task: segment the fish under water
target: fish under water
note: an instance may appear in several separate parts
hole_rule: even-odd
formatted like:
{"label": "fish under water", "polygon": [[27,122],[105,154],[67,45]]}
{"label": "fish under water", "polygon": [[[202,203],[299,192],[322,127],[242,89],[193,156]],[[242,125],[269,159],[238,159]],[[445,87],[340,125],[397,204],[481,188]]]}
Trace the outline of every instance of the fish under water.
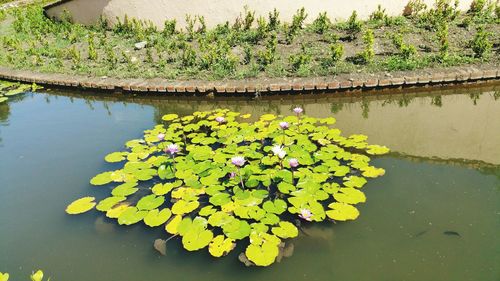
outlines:
{"label": "fish under water", "polygon": [[419,232],[412,236],[415,237],[419,237],[427,233],[428,231],[429,230],[424,230],[420,232]]}
{"label": "fish under water", "polygon": [[449,230],[443,232],[444,235],[453,236],[461,237],[461,236],[458,232]]}

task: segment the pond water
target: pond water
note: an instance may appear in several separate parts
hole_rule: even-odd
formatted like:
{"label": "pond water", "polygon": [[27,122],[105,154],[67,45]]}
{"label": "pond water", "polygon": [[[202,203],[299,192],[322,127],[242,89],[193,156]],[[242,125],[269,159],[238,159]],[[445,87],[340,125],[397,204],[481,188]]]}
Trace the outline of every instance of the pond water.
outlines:
{"label": "pond water", "polygon": [[[13,280],[24,280],[32,270],[41,268],[54,280],[86,281],[91,280],[215,280],[339,280],[346,281],[435,280],[450,281],[469,280],[500,281],[500,133],[500,86],[493,84],[478,88],[447,89],[429,92],[380,93],[376,95],[326,95],[275,97],[261,100],[221,98],[211,99],[169,99],[54,91],[26,94],[0,106],[0,272],[10,272]],[[166,238],[167,234],[161,229],[152,230],[143,225],[119,226],[96,211],[77,216],[67,216],[63,209],[74,199],[91,194],[99,199],[107,196],[110,190],[90,186],[89,181],[92,176],[115,167],[102,159],[107,153],[120,150],[125,141],[142,136],[142,131],[155,125],[165,113],[189,114],[198,110],[228,108],[256,116],[265,113],[287,114],[294,105],[303,105],[307,114],[319,117],[336,116],[338,127],[346,134],[359,133],[369,135],[369,142],[389,146],[394,153],[373,160],[374,165],[386,169],[386,176],[370,181],[364,188],[368,202],[358,205],[362,215],[355,221],[335,224],[327,223],[304,226],[304,233],[294,240],[294,255],[268,268],[246,268],[237,258],[240,248],[225,258],[213,260],[206,250],[194,253],[184,251],[178,238],[168,241],[167,256],[161,256],[151,247],[156,238]]]}

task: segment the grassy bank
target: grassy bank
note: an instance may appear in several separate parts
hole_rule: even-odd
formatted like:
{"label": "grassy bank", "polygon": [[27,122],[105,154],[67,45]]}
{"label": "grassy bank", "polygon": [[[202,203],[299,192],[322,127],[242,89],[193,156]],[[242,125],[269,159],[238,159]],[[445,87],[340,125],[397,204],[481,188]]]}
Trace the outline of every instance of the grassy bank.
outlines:
{"label": "grassy bank", "polygon": [[114,77],[159,77],[171,79],[203,79],[285,77],[334,75],[344,73],[375,73],[480,63],[498,65],[500,48],[499,6],[483,0],[476,0],[467,13],[460,13],[450,1],[438,0],[433,7],[426,7],[417,0],[412,0],[407,6],[402,17],[388,17],[382,7],[374,11],[369,21],[360,21],[354,12],[347,22],[332,22],[325,14],[321,15],[310,25],[303,24],[308,12],[300,9],[290,24],[278,21],[278,11],[270,12],[268,18],[255,18],[253,11],[244,11],[238,21],[219,26],[212,30],[207,30],[202,17],[188,16],[189,25],[185,30],[178,30],[174,21],[166,21],[164,30],[157,30],[152,24],[128,18],[111,28],[104,21],[89,27],[72,23],[70,14],[65,20],[58,22],[47,19],[40,5],[15,9],[0,15],[0,65],[23,69],[32,69],[45,72],[59,72]]}

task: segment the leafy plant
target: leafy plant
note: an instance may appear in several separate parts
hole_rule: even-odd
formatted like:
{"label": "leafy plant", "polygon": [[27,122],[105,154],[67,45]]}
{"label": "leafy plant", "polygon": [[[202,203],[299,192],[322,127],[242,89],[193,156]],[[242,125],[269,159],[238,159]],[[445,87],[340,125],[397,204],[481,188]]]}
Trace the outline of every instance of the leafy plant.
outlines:
{"label": "leafy plant", "polygon": [[446,23],[442,23],[438,28],[436,35],[438,41],[439,47],[439,54],[440,58],[444,60],[448,57],[449,51],[448,28],[448,24]]}
{"label": "leafy plant", "polygon": [[364,48],[362,52],[358,54],[354,57],[354,62],[361,64],[367,64],[372,63],[375,55],[374,46],[374,35],[373,30],[369,29],[367,29],[363,36]]}
{"label": "leafy plant", "polygon": [[331,22],[329,18],[328,17],[326,12],[324,12],[319,14],[312,24],[311,27],[313,31],[319,34],[322,34],[330,28],[331,24]]}
{"label": "leafy plant", "polygon": [[[238,242],[247,246],[239,258],[257,266],[269,266],[275,261],[287,240],[300,235],[294,220],[300,220],[304,223],[321,222],[327,220],[340,221],[355,220],[360,212],[353,206],[367,200],[361,189],[367,182],[367,178],[374,178],[385,174],[384,170],[370,165],[369,155],[380,155],[389,151],[386,147],[368,144],[366,135],[341,136],[341,131],[331,126],[336,122],[333,117],[320,119],[306,116],[301,108],[294,108],[295,115],[284,117],[265,113],[254,122],[244,122],[252,115],[222,110],[199,112],[181,117],[176,114],[168,114],[161,117],[165,123],[145,131],[144,138],[131,140],[126,143],[126,151],[111,153],[105,157],[106,162],[123,163],[122,168],[96,175],[89,183],[98,186],[118,185],[112,189],[111,196],[97,203],[96,208],[123,226],[142,222],[151,227],[163,227],[172,237],[180,236],[184,248],[190,252],[206,248],[213,257],[221,257],[233,250]],[[68,208],[78,205],[77,212],[89,208],[89,198],[75,200]],[[80,207],[83,200],[86,208]]]}
{"label": "leafy plant", "polygon": [[388,19],[387,13],[386,15],[386,10],[382,8],[383,7],[379,4],[376,11],[373,12],[369,17],[370,20],[375,21],[384,21],[387,17]]}
{"label": "leafy plant", "polygon": [[477,31],[473,39],[471,40],[470,45],[474,53],[475,57],[479,58],[483,58],[490,54],[493,45],[489,39],[491,35],[491,33],[485,31],[485,30],[484,26],[479,26],[481,27],[478,27]]}
{"label": "leafy plant", "polygon": [[309,70],[309,65],[311,61],[312,57],[309,51],[304,44],[303,46],[302,44],[301,50],[299,53],[290,55],[289,58],[289,62],[291,66],[292,71],[295,72],[300,71],[303,73],[307,73]]}
{"label": "leafy plant", "polygon": [[424,0],[410,0],[405,7],[403,11],[403,16],[408,17],[413,17],[417,16],[427,8],[427,5],[422,1]]}
{"label": "leafy plant", "polygon": [[344,54],[344,47],[342,44],[338,43],[332,43],[334,44],[330,44],[329,48],[330,54],[323,62],[323,66],[326,67],[332,66],[336,64],[337,62],[341,60]]}

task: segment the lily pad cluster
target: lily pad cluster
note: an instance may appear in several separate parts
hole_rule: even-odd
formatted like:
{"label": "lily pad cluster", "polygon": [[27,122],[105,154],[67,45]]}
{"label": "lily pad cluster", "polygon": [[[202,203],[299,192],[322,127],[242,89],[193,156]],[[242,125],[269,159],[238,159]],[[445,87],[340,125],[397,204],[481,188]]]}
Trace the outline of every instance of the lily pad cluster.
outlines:
{"label": "lily pad cluster", "polygon": [[361,190],[369,178],[374,178],[384,174],[385,170],[370,165],[370,155],[379,155],[389,152],[387,147],[367,144],[367,136],[361,135],[342,136],[340,130],[331,126],[337,121],[333,118],[315,118],[304,115],[301,108],[296,108],[291,116],[262,115],[256,122],[249,122],[250,115],[221,109],[207,112],[195,112],[191,115],[181,117],[172,113],[162,117],[164,123],[145,131],[144,138],[127,141],[125,150],[107,155],[104,160],[113,163],[123,163],[122,168],[97,175],[89,182],[93,185],[111,188],[111,195],[97,203],[95,197],[84,197],[70,204],[67,209],[68,214],[78,214],[96,208],[110,218],[116,219],[121,226],[143,223],[151,227],[163,227],[168,234],[182,237],[182,246],[189,251],[195,251],[207,248],[212,257],[220,257],[226,255],[235,248],[237,242],[247,246],[242,256],[256,266],[268,266],[275,262],[286,240],[297,237],[299,223],[354,220],[360,215],[355,205],[367,199]]}
{"label": "lily pad cluster", "polygon": [[22,84],[15,82],[4,81],[0,80],[0,104],[6,102],[9,98],[14,96],[17,95],[22,94],[28,91],[37,91],[35,90],[42,88],[33,83],[32,85],[26,84]]}

